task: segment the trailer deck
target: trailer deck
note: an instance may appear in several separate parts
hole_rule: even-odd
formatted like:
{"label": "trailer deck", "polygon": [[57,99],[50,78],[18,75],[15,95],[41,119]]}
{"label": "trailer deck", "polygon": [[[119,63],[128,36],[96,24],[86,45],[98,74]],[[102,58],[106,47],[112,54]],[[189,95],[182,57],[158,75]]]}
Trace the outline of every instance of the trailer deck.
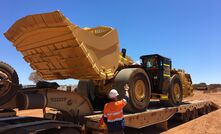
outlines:
{"label": "trailer deck", "polygon": [[[167,121],[173,117],[181,120],[185,122],[198,117],[198,116],[206,114],[210,112],[219,108],[217,105],[210,101],[203,101],[196,100],[192,101],[187,101],[182,104],[182,105],[175,107],[164,107],[160,106],[160,103],[156,102],[152,102],[152,104],[150,104],[150,108],[145,111],[145,112],[130,114],[125,114],[125,126],[138,129],[153,125],[156,125],[161,128],[165,130],[169,129],[168,128],[168,123]],[[86,124],[87,127],[94,130],[95,131],[103,131],[105,134],[105,130],[102,130],[98,128],[98,124],[100,119],[102,116],[102,114],[95,114],[97,115],[93,115],[87,116],[85,117],[87,121]]]}

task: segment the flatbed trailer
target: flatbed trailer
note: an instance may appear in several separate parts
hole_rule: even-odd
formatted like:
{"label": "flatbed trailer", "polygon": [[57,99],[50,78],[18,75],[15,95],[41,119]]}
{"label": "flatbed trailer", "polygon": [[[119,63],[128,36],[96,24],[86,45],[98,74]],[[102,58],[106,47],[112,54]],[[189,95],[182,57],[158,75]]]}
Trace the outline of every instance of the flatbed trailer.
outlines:
{"label": "flatbed trailer", "polygon": [[[84,116],[82,123],[75,123],[66,121],[54,120],[47,117],[43,118],[31,117],[21,117],[13,116],[13,111],[7,110],[0,113],[0,123],[1,127],[0,129],[0,133],[7,133],[9,134],[17,132],[22,133],[28,133],[33,134],[38,133],[42,134],[43,133],[68,133],[74,133],[78,134],[83,133],[96,133],[103,134],[107,133],[106,129],[99,129],[98,127],[99,121],[102,115],[102,112],[97,112],[94,114],[88,116]],[[151,102],[149,109],[143,112],[139,113],[135,113],[125,114],[125,123],[126,127],[134,128],[138,129],[153,125],[155,125],[165,130],[169,129],[168,128],[168,119],[175,118],[186,122],[192,119],[196,118],[200,116],[208,113],[219,108],[219,106],[214,103],[210,101],[203,101],[195,100],[193,101],[185,101],[182,105],[175,107],[164,107],[160,106],[160,103],[156,102]],[[56,112],[52,113],[47,113],[52,115],[56,113]],[[9,117],[6,117],[7,113]]]}
{"label": "flatbed trailer", "polygon": [[[219,106],[214,103],[210,101],[198,100],[195,100],[191,101],[187,101],[182,104],[182,105],[175,107],[162,107],[159,102],[152,102],[152,106],[144,112],[131,114],[125,114],[125,126],[127,127],[134,128],[138,129],[153,125],[157,125],[155,126],[162,128],[160,129],[167,130],[168,128],[168,120],[172,118],[173,118],[186,122],[208,113],[215,110],[219,108]],[[89,128],[93,129],[93,131],[97,131],[101,132],[101,130],[97,129],[98,124],[102,114],[97,114],[99,115],[94,115],[86,116],[87,122],[86,126]],[[105,130],[102,131],[105,133]]]}

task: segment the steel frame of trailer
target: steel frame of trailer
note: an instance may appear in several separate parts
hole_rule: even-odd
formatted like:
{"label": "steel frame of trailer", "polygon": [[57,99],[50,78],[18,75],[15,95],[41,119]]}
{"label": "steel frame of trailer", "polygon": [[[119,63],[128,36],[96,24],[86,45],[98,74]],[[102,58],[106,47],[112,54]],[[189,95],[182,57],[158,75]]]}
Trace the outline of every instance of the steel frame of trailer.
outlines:
{"label": "steel frame of trailer", "polygon": [[35,133],[47,130],[54,129],[69,128],[80,128],[80,126],[76,124],[74,124],[70,122],[65,121],[49,120],[43,118],[24,116],[20,117],[16,116],[12,117],[10,117],[0,118],[0,123],[1,127],[0,130],[0,134],[12,134],[16,133],[23,134],[35,134]]}
{"label": "steel frame of trailer", "polygon": [[[99,121],[102,115],[102,113],[95,114],[87,116],[84,116],[85,122],[81,125],[72,123],[72,122],[55,120],[33,117],[16,117],[15,115],[15,111],[5,110],[7,111],[4,111],[0,112],[0,123],[2,127],[0,129],[0,133],[9,132],[13,132],[11,133],[17,132],[21,130],[22,133],[25,128],[25,132],[36,132],[49,129],[73,128],[78,128],[82,130],[83,130],[84,127],[84,133],[90,132],[95,133],[106,133],[106,129],[99,129],[98,126]],[[184,118],[185,116],[192,115],[197,112],[198,113],[202,115],[210,112],[219,108],[221,108],[219,106],[210,101],[201,101],[196,100],[192,101],[188,101],[179,106],[175,107],[152,107],[144,112],[138,113],[125,114],[125,124],[127,127],[136,128],[138,129],[153,125],[156,125],[161,128],[165,130],[169,129],[168,128],[168,120],[176,115],[180,115],[181,118]],[[187,113],[191,113],[192,114],[187,114]]]}
{"label": "steel frame of trailer", "polygon": [[[214,103],[210,101],[203,101],[195,100],[193,101],[189,101],[185,102],[181,105],[176,107],[167,107],[157,108],[148,109],[147,111],[139,113],[129,114],[125,114],[124,119],[125,117],[125,126],[138,129],[153,125],[156,125],[164,130],[168,130],[168,120],[176,115],[178,115],[182,121],[183,116],[189,116],[185,113],[187,112],[191,113],[190,115],[197,112],[201,115],[208,113],[219,108],[219,106]],[[102,115],[103,114],[96,114],[98,115],[93,115],[87,116],[85,117],[87,121],[86,124],[87,128],[89,128],[93,131],[98,132],[98,131],[103,132],[107,131],[105,130],[98,129],[99,118],[100,119]],[[206,110],[209,109],[211,110]]]}

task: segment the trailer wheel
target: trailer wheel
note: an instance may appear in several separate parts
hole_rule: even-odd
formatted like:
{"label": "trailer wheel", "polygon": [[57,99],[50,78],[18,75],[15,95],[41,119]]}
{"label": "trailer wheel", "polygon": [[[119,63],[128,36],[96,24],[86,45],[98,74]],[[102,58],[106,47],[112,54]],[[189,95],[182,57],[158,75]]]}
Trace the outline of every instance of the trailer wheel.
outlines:
{"label": "trailer wheel", "polygon": [[198,116],[198,111],[195,107],[191,112],[191,114],[190,118],[193,119],[197,118]]}
{"label": "trailer wheel", "polygon": [[62,128],[61,130],[57,131],[57,133],[55,134],[81,134],[79,130],[75,128]]}
{"label": "trailer wheel", "polygon": [[166,103],[165,104],[165,105],[172,106],[177,106],[181,104],[182,102],[183,96],[183,92],[182,83],[179,77],[179,75],[175,74],[177,75],[173,75],[170,81],[171,86],[170,87],[168,93],[168,100],[162,102]]}
{"label": "trailer wheel", "polygon": [[9,101],[16,93],[17,92],[17,88],[19,85],[19,79],[16,71],[9,65],[3,62],[0,62],[0,105],[2,105]]}
{"label": "trailer wheel", "polygon": [[206,108],[206,114],[210,113],[211,112],[211,108],[209,104]]}
{"label": "trailer wheel", "polygon": [[202,107],[202,109],[201,107],[199,111],[200,115],[205,115],[206,113],[206,107]]}
{"label": "trailer wheel", "polygon": [[185,114],[184,112],[183,114],[182,112],[181,119],[183,122],[188,122],[190,119],[191,114],[190,110],[186,110]]}
{"label": "trailer wheel", "polygon": [[124,98],[125,94],[124,88],[125,84],[128,84],[129,86],[129,101],[127,104],[127,105],[124,110],[127,112],[133,112],[131,113],[145,111],[148,106],[150,99],[151,94],[151,90],[149,78],[144,70],[140,68],[128,68],[120,71],[115,78],[113,86],[116,90],[118,90],[120,98]]}
{"label": "trailer wheel", "polygon": [[198,109],[194,109],[196,110],[195,113],[195,118],[198,118],[199,117],[199,113]]}

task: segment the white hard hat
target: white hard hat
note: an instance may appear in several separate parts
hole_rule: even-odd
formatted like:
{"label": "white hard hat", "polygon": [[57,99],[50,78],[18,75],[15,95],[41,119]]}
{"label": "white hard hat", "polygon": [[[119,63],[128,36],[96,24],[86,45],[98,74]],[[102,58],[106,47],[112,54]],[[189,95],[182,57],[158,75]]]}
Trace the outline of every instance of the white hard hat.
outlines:
{"label": "white hard hat", "polygon": [[114,98],[118,96],[119,95],[117,90],[116,89],[112,89],[109,93],[109,97],[112,98]]}

